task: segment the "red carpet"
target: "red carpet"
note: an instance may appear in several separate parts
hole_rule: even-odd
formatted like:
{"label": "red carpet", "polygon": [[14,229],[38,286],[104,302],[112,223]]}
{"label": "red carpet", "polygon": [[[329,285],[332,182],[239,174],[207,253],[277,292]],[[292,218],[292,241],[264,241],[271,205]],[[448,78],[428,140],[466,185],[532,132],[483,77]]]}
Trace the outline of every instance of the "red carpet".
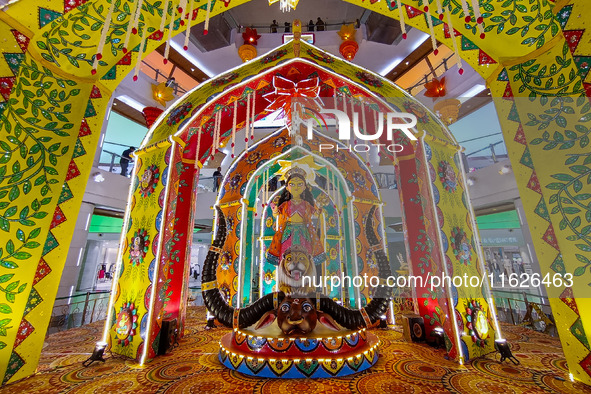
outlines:
{"label": "red carpet", "polygon": [[205,307],[190,308],[187,322],[188,330],[179,347],[171,354],[160,357],[141,368],[135,361],[110,357],[105,364],[97,363],[86,369],[81,364],[89,355],[102,332],[102,321],[49,336],[41,358],[38,374],[0,389],[1,393],[164,393],[267,393],[272,394],[295,393],[345,393],[350,392],[373,393],[514,393],[574,393],[591,392],[588,386],[570,382],[563,353],[558,339],[520,327],[504,325],[503,332],[512,345],[514,353],[521,362],[520,366],[495,361],[498,355],[493,354],[462,366],[443,358],[444,352],[424,345],[406,343],[398,331],[374,331],[382,341],[379,363],[368,371],[345,378],[309,380],[292,380],[254,379],[225,369],[217,359],[218,341],[229,329],[204,330]]}

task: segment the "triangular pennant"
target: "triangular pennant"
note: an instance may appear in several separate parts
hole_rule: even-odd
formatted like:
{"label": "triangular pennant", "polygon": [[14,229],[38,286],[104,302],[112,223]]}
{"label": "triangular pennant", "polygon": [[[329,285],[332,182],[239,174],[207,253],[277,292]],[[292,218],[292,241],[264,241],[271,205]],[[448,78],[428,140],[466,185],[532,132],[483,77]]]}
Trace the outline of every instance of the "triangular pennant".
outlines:
{"label": "triangular pennant", "polygon": [[80,175],[80,172],[76,164],[73,160],[71,160],[66,177],[66,182]]}
{"label": "triangular pennant", "polygon": [[558,246],[554,230],[552,224],[550,223],[545,233],[542,238],[544,241],[557,250],[559,250],[559,246]]}
{"label": "triangular pennant", "polygon": [[503,68],[503,69],[499,74],[497,78],[497,81],[502,81],[509,82],[509,79],[508,74],[506,68]]}
{"label": "triangular pennant", "polygon": [[584,30],[568,30],[570,31],[565,31],[563,32],[565,39],[566,42],[572,54],[574,54],[578,46],[582,36],[584,32]]}
{"label": "triangular pennant", "polygon": [[534,210],[534,214],[535,213],[542,218],[550,223],[550,219],[548,211],[545,203],[544,201],[542,197]]}
{"label": "triangular pennant", "polygon": [[498,63],[481,49],[479,51],[479,65],[486,65],[495,64]]}
{"label": "triangular pennant", "polygon": [[591,63],[591,56],[575,56],[574,59],[575,63],[577,66],[579,70],[582,79],[584,80],[586,79],[590,69]]}
{"label": "triangular pennant", "polygon": [[4,57],[6,62],[13,73],[15,75],[17,74],[21,63],[24,59],[26,54],[22,53],[4,53]]}
{"label": "triangular pennant", "polygon": [[18,329],[16,338],[14,344],[14,348],[18,347],[35,329],[34,326],[25,319],[23,319]]}
{"label": "triangular pennant", "polygon": [[129,51],[115,64],[118,65],[131,65],[132,58],[131,54],[133,53],[130,51]]}
{"label": "triangular pennant", "polygon": [[322,81],[322,83],[331,87],[334,89],[336,89],[336,86],[332,78],[329,78],[329,79]]}
{"label": "triangular pennant", "polygon": [[541,195],[542,191],[535,171],[533,171],[527,186],[530,190],[532,190]]}
{"label": "triangular pennant", "polygon": [[579,364],[583,370],[587,373],[587,375],[591,376],[591,353],[587,355]]}
{"label": "triangular pennant", "polygon": [[270,85],[270,83],[269,82],[265,80],[260,80],[256,88],[256,90],[260,90]]}
{"label": "triangular pennant", "polygon": [[102,98],[102,95],[100,90],[97,86],[93,86],[91,91],[90,98],[93,99]]}
{"label": "triangular pennant", "polygon": [[0,95],[5,99],[3,100],[8,100],[14,84],[16,78],[14,77],[3,77],[1,78],[0,79]]}
{"label": "triangular pennant", "polygon": [[30,292],[29,298],[23,314],[23,316],[25,316],[32,310],[42,302],[43,302],[43,299],[34,287],[33,287]]}
{"label": "triangular pennant", "polygon": [[84,117],[87,118],[91,117],[96,116],[96,111],[93,106],[91,101],[89,100],[87,104],[87,106]]}
{"label": "triangular pennant", "polygon": [[[449,31],[449,27],[447,23],[444,23],[444,34],[445,38],[451,38],[450,32]],[[454,28],[454,37],[461,36],[461,33],[459,32]]]}
{"label": "triangular pennant", "polygon": [[39,6],[38,12],[38,16],[39,28],[41,28],[45,26],[45,25],[62,16],[63,14],[59,13],[59,12],[44,8],[40,7]]}
{"label": "triangular pennant", "polygon": [[58,246],[59,246],[59,243],[50,230],[48,233],[48,235],[43,249],[42,256],[46,255]]}
{"label": "triangular pennant", "polygon": [[35,277],[33,282],[33,286],[34,286],[51,272],[52,270],[43,258],[41,258],[36,271]]}
{"label": "triangular pennant", "polygon": [[555,18],[558,21],[561,27],[561,31],[565,29],[568,21],[572,12],[573,5],[568,5],[564,7],[556,14]]}
{"label": "triangular pennant", "polygon": [[531,155],[528,148],[526,147],[522,156],[520,160],[520,163],[529,168],[533,170],[534,169],[533,164],[533,162],[531,158]]}
{"label": "triangular pennant", "polygon": [[298,75],[302,72],[295,67],[291,67],[288,71],[286,75],[288,77],[292,76],[293,75]]}
{"label": "triangular pennant", "polygon": [[55,209],[51,224],[50,225],[50,229],[52,229],[59,225],[67,220],[63,212],[59,206],[59,204]]}
{"label": "triangular pennant", "polygon": [[73,159],[83,156],[86,154],[86,150],[84,149],[83,145],[80,140],[81,139],[77,139],[74,149],[73,155]]}
{"label": "triangular pennant", "polygon": [[406,5],[406,12],[407,16],[411,19],[418,16],[422,14],[423,12],[409,5]]}
{"label": "triangular pennant", "polygon": [[22,33],[15,29],[11,29],[11,32],[15,38],[16,41],[19,46],[23,52],[26,52],[30,39]]}
{"label": "triangular pennant", "polygon": [[470,40],[464,36],[462,36],[461,39],[461,46],[462,50],[466,51],[469,50],[476,50],[480,48],[476,45]]}
{"label": "triangular pennant", "polygon": [[79,138],[82,137],[90,135],[91,133],[90,127],[89,127],[87,122],[86,119],[83,118],[81,122],[81,124],[78,136]]}
{"label": "triangular pennant", "polygon": [[70,189],[67,183],[64,183],[63,187],[62,185],[62,191],[58,200],[58,204],[61,204],[73,198],[73,194]]}
{"label": "triangular pennant", "polygon": [[581,318],[580,317],[570,326],[570,331],[576,339],[577,338],[589,351],[589,343],[585,334],[585,333]]}
{"label": "triangular pennant", "polygon": [[115,80],[117,76],[117,66],[115,65],[100,79],[105,80]]}
{"label": "triangular pennant", "polygon": [[567,287],[560,295],[559,297],[561,301],[565,304],[578,315],[579,315],[578,307],[577,306],[576,301],[574,298],[572,287]]}
{"label": "triangular pennant", "polygon": [[75,8],[85,3],[88,0],[64,0],[64,13],[66,13]]}
{"label": "triangular pennant", "polygon": [[519,114],[516,107],[515,102],[512,106],[512,107],[507,118],[509,120],[516,122],[520,122]]}
{"label": "triangular pennant", "polygon": [[527,142],[522,125],[523,124],[519,124],[516,134],[514,138],[514,141],[519,143],[523,145],[527,145]]}
{"label": "triangular pennant", "polygon": [[5,374],[2,384],[5,384],[15,374],[25,365],[25,361],[23,359],[17,352],[13,351],[7,364],[7,368]]}

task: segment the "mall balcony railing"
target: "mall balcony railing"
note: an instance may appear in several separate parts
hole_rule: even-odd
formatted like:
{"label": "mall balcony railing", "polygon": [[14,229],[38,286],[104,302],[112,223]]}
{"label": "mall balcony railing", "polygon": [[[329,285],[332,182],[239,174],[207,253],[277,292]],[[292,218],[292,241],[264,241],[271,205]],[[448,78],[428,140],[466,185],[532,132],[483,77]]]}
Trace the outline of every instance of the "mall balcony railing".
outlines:
{"label": "mall balcony railing", "polygon": [[90,292],[64,297],[60,297],[56,298],[51,317],[47,333],[50,334],[81,326],[92,323],[96,321],[105,320],[107,316],[110,293],[110,292]]}
{"label": "mall balcony railing", "polygon": [[497,316],[500,322],[523,326],[537,331],[546,333],[553,336],[557,336],[556,326],[548,298],[540,295],[523,292],[516,292],[493,289],[493,295],[497,309]]}

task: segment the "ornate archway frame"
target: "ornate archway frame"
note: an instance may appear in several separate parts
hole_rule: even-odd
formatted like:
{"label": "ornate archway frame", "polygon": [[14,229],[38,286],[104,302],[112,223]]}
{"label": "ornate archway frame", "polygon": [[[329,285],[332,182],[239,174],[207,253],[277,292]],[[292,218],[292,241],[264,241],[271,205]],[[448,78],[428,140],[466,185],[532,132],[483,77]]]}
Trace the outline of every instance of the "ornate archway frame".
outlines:
{"label": "ornate archway frame", "polygon": [[[1,222],[0,229],[3,233],[2,277],[11,288],[0,322],[2,330],[0,355],[3,383],[26,377],[35,370],[63,266],[92,161],[87,152],[94,152],[110,95],[137,57],[141,37],[132,36],[129,47],[136,48],[125,56],[120,49],[105,53],[96,75],[91,75],[92,59],[110,2],[100,1],[64,5],[61,1],[52,0],[40,8],[24,0],[0,12],[2,35],[16,38],[0,43],[9,67],[4,66],[3,95],[6,99],[13,83],[11,95],[2,105],[2,137],[4,156],[0,164],[5,169],[0,179]],[[443,0],[443,4],[458,12],[452,17],[456,31],[461,35],[460,55],[486,78],[494,97],[504,97],[496,105],[543,273],[577,273],[574,288],[550,288],[549,294],[571,373],[577,379],[590,383],[591,354],[584,344],[588,342],[585,328],[591,332],[591,306],[583,299],[589,282],[588,263],[591,252],[577,247],[576,228],[588,228],[589,216],[582,216],[580,226],[560,226],[563,221],[570,223],[575,219],[562,210],[554,211],[553,192],[546,187],[555,181],[554,175],[572,172],[571,155],[586,156],[584,131],[574,139],[570,147],[553,140],[541,145],[537,124],[521,122],[531,114],[513,97],[527,97],[533,93],[551,96],[584,95],[588,75],[577,58],[589,53],[589,45],[569,32],[584,28],[583,21],[569,16],[584,13],[583,1],[536,1],[527,6],[514,7],[512,2],[503,8],[504,1],[484,1],[486,25],[493,27],[483,40],[478,39],[474,21],[463,24],[461,5],[457,0]],[[426,0],[403,0],[408,24],[427,32],[426,14],[437,23],[434,5],[427,14],[421,11]],[[585,102],[578,102],[572,113],[565,113],[555,125],[583,126],[588,120]],[[348,1],[394,18],[399,18],[394,2]],[[145,1],[140,29],[159,26],[158,10]],[[211,16],[246,2],[241,0],[221,1],[214,1]],[[110,30],[109,36],[116,37],[125,26],[129,16],[124,15]],[[435,24],[435,37],[452,48],[443,26]],[[196,23],[204,21],[206,0],[197,1]],[[149,38],[143,54],[151,52],[161,42]],[[590,189],[588,183],[579,190],[582,195]],[[133,3],[122,1],[121,8]],[[568,46],[563,34],[569,33]]]}

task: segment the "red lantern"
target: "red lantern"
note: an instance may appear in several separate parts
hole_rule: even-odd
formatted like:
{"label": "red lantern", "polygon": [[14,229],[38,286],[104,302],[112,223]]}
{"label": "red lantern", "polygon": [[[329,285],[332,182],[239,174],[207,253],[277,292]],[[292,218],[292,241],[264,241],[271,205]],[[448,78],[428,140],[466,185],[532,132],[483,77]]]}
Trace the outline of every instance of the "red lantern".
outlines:
{"label": "red lantern", "polygon": [[342,56],[346,59],[350,61],[352,61],[356,55],[357,52],[359,48],[359,45],[353,40],[348,40],[343,42],[340,46],[339,50]]}
{"label": "red lantern", "polygon": [[163,111],[162,109],[155,107],[146,107],[141,111],[144,116],[146,123],[147,127],[150,128],[154,123]]}
{"label": "red lantern", "polygon": [[425,95],[427,97],[431,97],[434,101],[438,98],[446,96],[445,76],[440,80],[434,78],[432,81],[428,82],[424,85],[426,90]]}
{"label": "red lantern", "polygon": [[244,40],[244,44],[256,46],[258,42],[258,39],[261,38],[261,35],[258,35],[256,29],[246,28],[245,32],[241,34]]}

